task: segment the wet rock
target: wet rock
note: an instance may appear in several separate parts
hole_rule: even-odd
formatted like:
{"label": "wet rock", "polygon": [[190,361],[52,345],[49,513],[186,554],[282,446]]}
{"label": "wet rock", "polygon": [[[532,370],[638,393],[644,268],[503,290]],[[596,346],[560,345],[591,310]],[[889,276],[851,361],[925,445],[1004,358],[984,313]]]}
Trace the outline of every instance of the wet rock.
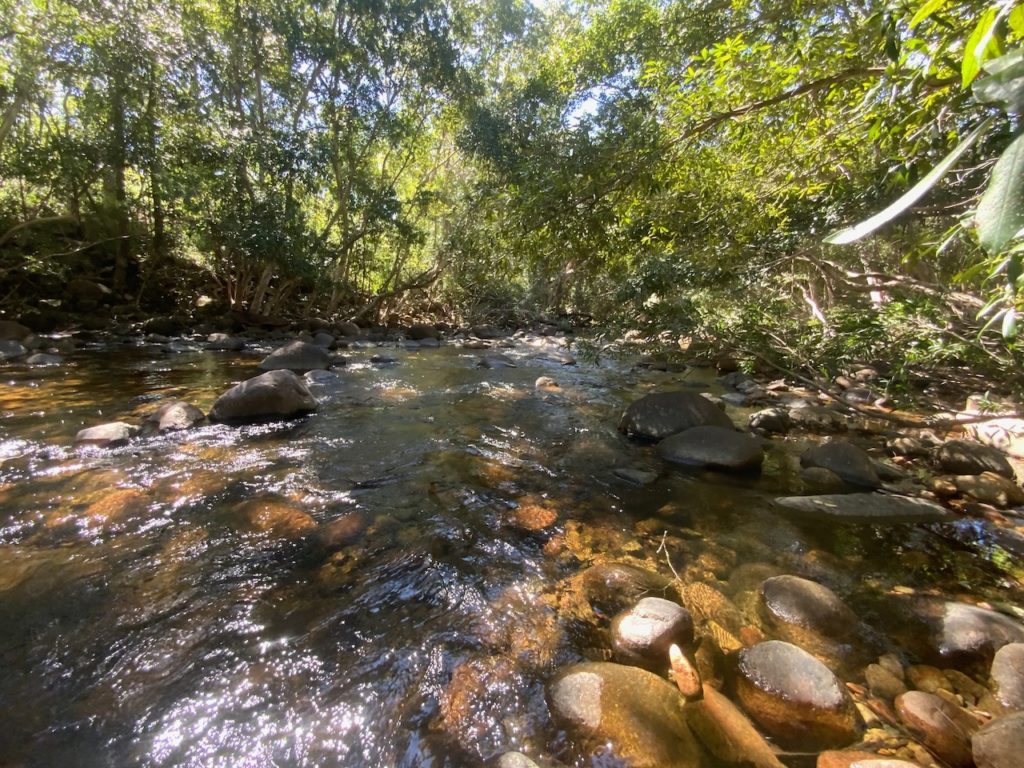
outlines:
{"label": "wet rock", "polygon": [[978,722],[964,710],[935,695],[918,691],[910,691],[898,697],[895,703],[897,714],[910,732],[930,751],[951,768],[967,768],[972,765],[971,746],[971,737],[978,728]]}
{"label": "wet rock", "polygon": [[689,392],[678,391],[647,395],[632,403],[626,410],[620,420],[619,431],[631,437],[649,440],[660,440],[682,431],[700,426],[715,426],[727,429],[733,429],[732,421],[723,411],[703,397]]}
{"label": "wet rock", "polygon": [[336,338],[331,334],[323,331],[319,331],[313,335],[313,343],[320,348],[329,350],[335,348],[336,344]]}
{"label": "wet rock", "polygon": [[560,389],[560,386],[557,381],[550,377],[542,376],[535,381],[534,387],[538,390],[547,390],[547,391]]}
{"label": "wet rock", "polygon": [[164,316],[162,317],[154,317],[144,322],[141,328],[142,332],[148,334],[156,334],[169,337],[179,335],[186,329],[188,322],[184,317],[176,316]]}
{"label": "wet rock", "polygon": [[303,377],[307,384],[311,386],[330,387],[334,387],[343,383],[343,380],[337,372],[332,370],[319,369],[307,372]]}
{"label": "wet rock", "polygon": [[415,324],[409,328],[408,334],[410,338],[414,340],[433,339],[440,339],[441,335],[440,331],[433,325],[429,324]]}
{"label": "wet rock", "polygon": [[622,467],[611,470],[614,476],[631,484],[640,487],[648,486],[656,481],[659,473],[631,468],[624,468]]}
{"label": "wet rock", "polygon": [[530,358],[541,361],[553,362],[558,364],[567,366],[576,365],[577,361],[567,350],[558,348],[549,348],[531,355]]}
{"label": "wet rock", "polygon": [[749,420],[749,428],[769,434],[780,434],[788,432],[792,424],[792,421],[787,410],[783,408],[774,407],[764,409],[750,415]]}
{"label": "wet rock", "polygon": [[793,425],[800,429],[827,434],[845,431],[847,427],[846,418],[841,414],[828,408],[821,406],[806,405],[802,407],[795,407],[789,411],[790,419]]}
{"label": "wet rock", "polygon": [[993,720],[975,733],[972,740],[972,755],[977,768],[1018,768],[1024,759],[1024,712],[1017,712]]}
{"label": "wet rock", "polygon": [[125,444],[139,432],[135,426],[122,422],[113,422],[92,427],[81,430],[77,433],[74,441],[75,445],[90,445],[103,448],[120,446]]}
{"label": "wet rock", "polygon": [[223,333],[212,333],[207,338],[205,345],[206,349],[214,351],[240,351],[244,349],[246,345],[246,341],[242,338],[233,336]]}
{"label": "wet rock", "polygon": [[996,700],[1008,710],[1014,711],[1024,709],[1024,643],[1014,643],[1006,644],[995,653],[991,669],[992,685]]}
{"label": "wet rock", "polygon": [[640,600],[637,604],[616,616],[611,624],[612,651],[617,662],[645,668],[655,672],[664,672],[669,666],[668,648],[674,644],[686,649],[693,645],[693,621],[688,611],[676,603],[658,597],[648,597]]}
{"label": "wet rock", "polygon": [[122,489],[112,491],[92,503],[84,510],[83,515],[90,523],[104,525],[121,521],[129,517],[141,516],[147,511],[149,500],[143,493],[135,489]]}
{"label": "wet rock", "polygon": [[991,446],[1005,453],[1018,458],[1024,458],[1024,419],[1013,417],[1005,417],[977,423],[965,425],[965,432],[972,438],[985,445]]}
{"label": "wet rock", "polygon": [[441,344],[440,340],[435,338],[425,338],[417,342],[420,348],[439,348]]}
{"label": "wet rock", "polygon": [[397,364],[397,360],[395,358],[376,354],[370,357],[370,363],[376,365],[390,365]]}
{"label": "wet rock", "polygon": [[246,421],[266,418],[295,416],[316,410],[317,403],[303,379],[288,370],[274,370],[242,382],[221,395],[215,402],[209,414],[211,421]]}
{"label": "wet rock", "polygon": [[1012,479],[1014,475],[1013,469],[1003,453],[993,447],[974,442],[959,440],[951,440],[944,443],[936,450],[935,459],[944,472],[956,475],[978,475],[984,472],[988,472]]}
{"label": "wet rock", "polygon": [[885,757],[872,753],[854,750],[824,751],[818,757],[815,768],[921,768],[918,764],[898,759]]}
{"label": "wet rock", "polygon": [[18,322],[10,320],[0,320],[0,341],[23,341],[32,335],[31,329]]}
{"label": "wet rock", "polygon": [[569,733],[575,755],[585,761],[600,750],[604,760],[614,757],[634,768],[696,768],[705,764],[703,753],[688,727],[678,691],[660,677],[639,668],[607,663],[591,663],[576,664],[560,672],[546,687],[546,698],[554,721]]}
{"label": "wet rock", "polygon": [[265,533],[277,538],[297,538],[315,530],[317,526],[312,517],[302,510],[276,497],[265,497],[247,500],[235,506],[232,511],[242,524],[243,528],[254,533]]}
{"label": "wet rock", "polygon": [[854,522],[876,523],[881,524],[890,523],[937,522],[948,520],[952,517],[950,512],[937,504],[918,498],[877,493],[859,493],[855,494],[834,494],[775,498],[774,503],[785,510],[820,518],[832,518]]}
{"label": "wet rock", "polygon": [[20,358],[28,354],[28,351],[20,342],[12,340],[0,340],[0,362]]}
{"label": "wet rock", "polygon": [[980,474],[960,475],[951,479],[958,493],[984,503],[1003,508],[1020,504],[1024,504],[1024,490],[1014,481],[1000,475],[987,471]]}
{"label": "wet rock", "polygon": [[912,665],[906,669],[907,681],[917,690],[930,693],[934,693],[939,690],[953,690],[952,684],[942,671],[930,665]]}
{"label": "wet rock", "polygon": [[808,653],[794,645],[780,641],[766,641],[740,651],[736,671],[736,690],[740,703],[753,720],[786,748],[811,750],[845,746],[856,740],[861,733],[862,724],[853,701],[846,689],[830,670]]}
{"label": "wet rock", "polygon": [[343,515],[329,522],[320,525],[316,535],[318,544],[325,550],[335,550],[359,539],[366,530],[369,524],[367,517],[361,512],[355,511]]}
{"label": "wet rock", "polygon": [[148,435],[165,432],[190,429],[200,424],[206,420],[206,415],[196,407],[184,401],[173,401],[161,405],[152,413],[147,415],[143,420],[142,432]]}
{"label": "wet rock", "polygon": [[518,366],[513,359],[502,353],[493,352],[486,355],[478,359],[475,367],[487,369],[492,369],[513,368]]}
{"label": "wet rock", "polygon": [[765,580],[758,591],[758,610],[763,620],[780,635],[790,641],[801,645],[812,644],[820,637],[841,640],[853,633],[860,624],[854,612],[831,590],[817,582],[791,575],[781,575]]}
{"label": "wet rock", "polygon": [[773,749],[745,715],[725,696],[710,685],[703,684],[701,699],[687,704],[685,710],[687,721],[698,740],[712,756],[730,765],[742,765],[757,768],[783,768]]}
{"label": "wet rock", "polygon": [[490,760],[486,764],[486,768],[539,768],[538,764],[525,755],[519,752],[507,752]]}
{"label": "wet rock", "polygon": [[919,458],[930,456],[935,448],[939,443],[938,439],[933,436],[923,437],[900,436],[886,441],[886,448],[892,455]]}
{"label": "wet rock", "polygon": [[733,471],[751,471],[760,469],[763,459],[763,451],[759,440],[729,428],[714,426],[702,426],[691,428],[675,434],[658,443],[658,453],[664,460],[677,464]]}
{"label": "wet rock", "polygon": [[24,362],[31,367],[53,367],[61,365],[64,361],[61,356],[43,353],[37,353],[28,357]]}
{"label": "wet rock", "polygon": [[890,701],[907,691],[905,683],[889,670],[878,664],[870,664],[865,670],[865,679],[871,693],[876,696]]}
{"label": "wet rock", "polygon": [[521,504],[510,512],[510,521],[513,526],[527,532],[537,532],[545,530],[554,525],[558,519],[557,513],[549,507],[537,504]]}
{"label": "wet rock", "polygon": [[340,335],[350,338],[356,338],[363,335],[362,329],[354,323],[350,322],[341,322],[336,328]]}
{"label": "wet rock", "polygon": [[934,647],[940,657],[954,667],[990,665],[997,650],[1008,644],[1024,642],[1024,626],[1004,614],[965,603],[948,602],[930,609],[932,613],[938,613],[935,635],[933,639]]}
{"label": "wet rock", "polygon": [[800,470],[799,475],[808,491],[819,494],[824,493],[840,493],[848,489],[847,483],[833,471],[822,467],[805,467]]}
{"label": "wet rock", "polygon": [[801,465],[805,467],[821,467],[833,472],[849,484],[869,488],[879,488],[881,481],[869,456],[861,449],[846,441],[834,441],[811,448],[800,457]]}
{"label": "wet rock", "polygon": [[592,607],[604,614],[613,615],[633,604],[643,597],[650,596],[669,598],[674,597],[670,580],[657,573],[622,563],[600,563],[589,568],[581,575],[583,587],[588,601]]}
{"label": "wet rock", "polygon": [[472,328],[472,334],[480,339],[490,340],[503,338],[507,335],[505,332],[495,326],[489,325],[479,325]]}
{"label": "wet rock", "polygon": [[287,370],[299,373],[304,373],[310,370],[328,368],[331,362],[329,354],[322,347],[302,341],[294,341],[275,350],[259,364],[259,368],[264,371]]}

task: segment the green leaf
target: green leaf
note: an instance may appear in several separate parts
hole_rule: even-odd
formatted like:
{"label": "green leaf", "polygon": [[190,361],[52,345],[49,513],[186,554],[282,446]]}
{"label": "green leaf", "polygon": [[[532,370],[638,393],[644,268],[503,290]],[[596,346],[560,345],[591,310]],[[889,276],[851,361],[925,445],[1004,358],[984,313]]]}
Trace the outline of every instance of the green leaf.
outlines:
{"label": "green leaf", "polygon": [[984,12],[974,30],[966,42],[962,67],[962,82],[964,89],[971,83],[980,71],[985,61],[1000,54],[998,42],[994,38],[998,22],[1001,18],[1002,12],[998,6],[992,6]]}
{"label": "green leaf", "polygon": [[911,20],[909,26],[913,28],[939,10],[946,4],[947,0],[927,0],[921,8],[914,15]]}
{"label": "green leaf", "polygon": [[1024,226],[1024,134],[1020,134],[1007,148],[994,166],[990,181],[979,203],[975,217],[980,245],[990,253],[998,253],[1019,234]]}
{"label": "green leaf", "polygon": [[1024,5],[1019,5],[1010,12],[1008,19],[1008,24],[1013,33],[1019,37],[1024,37]]}
{"label": "green leaf", "polygon": [[1002,334],[1003,338],[1008,340],[1016,338],[1017,333],[1017,326],[1016,321],[1017,317],[1015,309],[1011,308],[1005,312],[1003,317],[1002,330]]}
{"label": "green leaf", "polygon": [[975,81],[972,88],[975,98],[984,103],[996,103],[1003,104],[1007,112],[1018,113],[1024,111],[1024,49],[1018,49],[986,63],[984,69],[987,75]]}
{"label": "green leaf", "polygon": [[979,138],[991,124],[993,118],[989,118],[984,121],[962,141],[934,168],[922,179],[893,203],[877,214],[854,226],[828,236],[823,242],[835,245],[847,244],[860,239],[896,218],[926,194],[954,165],[959,159]]}

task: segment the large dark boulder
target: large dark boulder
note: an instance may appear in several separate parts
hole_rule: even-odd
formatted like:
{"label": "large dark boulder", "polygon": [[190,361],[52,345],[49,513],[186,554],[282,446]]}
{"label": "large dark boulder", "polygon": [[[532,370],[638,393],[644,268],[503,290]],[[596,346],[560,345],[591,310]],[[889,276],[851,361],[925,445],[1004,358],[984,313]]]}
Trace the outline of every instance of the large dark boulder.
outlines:
{"label": "large dark boulder", "polygon": [[331,361],[330,355],[325,349],[317,345],[302,341],[293,341],[275,350],[259,364],[259,368],[264,371],[285,370],[302,373],[312,370],[329,368]]}
{"label": "large dark boulder", "polygon": [[833,441],[811,448],[800,457],[801,465],[805,467],[819,467],[829,470],[846,482],[852,485],[874,489],[880,487],[881,481],[869,456],[859,447],[844,441]]}
{"label": "large dark boulder", "polygon": [[675,434],[661,441],[658,446],[658,453],[665,460],[676,464],[738,472],[759,470],[763,461],[763,452],[760,441],[750,435],[717,426],[698,426]]}
{"label": "large dark boulder", "polygon": [[935,453],[936,460],[945,473],[957,475],[978,475],[984,472],[991,472],[1006,478],[1014,478],[1014,470],[1004,454],[994,447],[971,441],[951,440],[939,446]]}
{"label": "large dark boulder", "polygon": [[318,404],[303,379],[289,370],[274,370],[240,383],[221,395],[215,402],[209,414],[210,421],[223,421],[240,422],[258,420],[267,418],[296,416],[316,410]]}
{"label": "large dark boulder", "polygon": [[702,426],[715,426],[727,429],[733,429],[732,420],[719,407],[700,395],[682,391],[649,394],[632,403],[622,415],[618,429],[629,437],[657,441],[691,428]]}

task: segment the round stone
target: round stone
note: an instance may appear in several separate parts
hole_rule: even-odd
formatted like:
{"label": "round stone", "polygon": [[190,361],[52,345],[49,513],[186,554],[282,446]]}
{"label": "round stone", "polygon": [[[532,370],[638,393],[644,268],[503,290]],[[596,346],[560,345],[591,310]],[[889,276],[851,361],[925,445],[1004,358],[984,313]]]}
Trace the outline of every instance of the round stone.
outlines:
{"label": "round stone", "polygon": [[1024,643],[1012,643],[1002,647],[996,652],[991,669],[991,677],[996,698],[1007,710],[1019,710],[1024,709]]}
{"label": "round stone", "polygon": [[972,765],[971,746],[971,735],[978,729],[979,723],[964,710],[935,695],[919,691],[910,691],[898,697],[895,702],[896,711],[908,730],[930,751],[951,768],[967,768]]}
{"label": "round stone", "polygon": [[1021,764],[1024,753],[1024,712],[1019,712],[995,719],[976,732],[972,740],[972,755],[977,768],[1018,768]]}
{"label": "round stone", "polygon": [[733,426],[730,418],[719,408],[704,397],[690,392],[678,391],[649,394],[631,404],[620,419],[619,430],[630,437],[656,441],[693,427],[710,425],[729,429]]}
{"label": "round stone", "polygon": [[752,436],[718,426],[699,426],[675,434],[658,443],[658,454],[667,461],[682,465],[736,471],[748,471],[760,469],[763,460],[763,453],[760,442]]}
{"label": "round stone", "polygon": [[813,581],[792,575],[782,575],[765,580],[759,590],[759,607],[762,618],[775,629],[799,638],[808,632],[823,636],[840,639],[849,635],[859,623],[855,614],[837,595],[825,586]]}
{"label": "round stone", "polygon": [[582,575],[582,582],[588,601],[592,607],[602,613],[614,615],[646,596],[672,596],[670,580],[654,572],[622,563],[600,563],[589,568]]}
{"label": "round stone", "polygon": [[736,684],[738,700],[754,721],[786,748],[811,751],[846,746],[857,739],[862,729],[862,723],[852,699],[843,685],[827,667],[801,648],[783,641],[767,641],[739,651]]}
{"label": "round stone", "polygon": [[834,441],[811,448],[801,456],[801,465],[807,467],[821,467],[832,471],[849,484],[869,488],[879,488],[881,482],[870,458],[861,448],[844,441]]}
{"label": "round stone", "polygon": [[669,647],[674,644],[684,648],[693,644],[693,622],[689,611],[677,604],[662,598],[648,597],[642,599],[634,606],[616,616],[611,623],[612,648],[616,661],[661,672],[669,666]]}

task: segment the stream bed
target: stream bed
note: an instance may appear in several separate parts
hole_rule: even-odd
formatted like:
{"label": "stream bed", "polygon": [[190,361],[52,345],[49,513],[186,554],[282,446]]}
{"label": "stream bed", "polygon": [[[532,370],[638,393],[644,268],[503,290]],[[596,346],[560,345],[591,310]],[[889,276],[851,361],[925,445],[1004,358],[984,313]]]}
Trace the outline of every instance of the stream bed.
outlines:
{"label": "stream bed", "polygon": [[[591,611],[576,588],[579,574],[594,563],[624,562],[717,590],[740,615],[733,636],[771,637],[756,613],[756,589],[763,578],[789,573],[820,581],[841,596],[863,625],[853,643],[867,662],[889,652],[912,664],[925,660],[929,629],[908,607],[914,599],[984,603],[1014,616],[1022,603],[1020,558],[1000,545],[989,522],[974,517],[921,525],[879,526],[787,517],[772,499],[802,492],[795,457],[810,436],[774,438],[761,474],[733,476],[669,468],[650,445],[630,441],[616,430],[623,408],[646,393],[670,389],[720,392],[712,370],[635,371],[629,363],[603,359],[567,366],[535,355],[541,347],[522,339],[505,351],[517,367],[477,368],[481,353],[447,343],[436,349],[366,346],[349,349],[336,379],[314,386],[320,409],[307,417],[246,426],[210,425],[131,441],[115,449],[72,447],[78,430],[107,421],[136,421],[165,398],[186,400],[207,412],[218,394],[251,375],[271,344],[241,354],[102,341],[86,345],[56,369],[0,368],[0,766],[472,766],[509,749],[578,766],[545,703],[545,682],[567,664],[608,658],[607,617]],[[654,481],[639,487],[616,473],[616,468],[656,473]],[[745,426],[748,412],[729,406],[735,424]],[[553,377],[558,388],[535,388],[539,376]]]}

